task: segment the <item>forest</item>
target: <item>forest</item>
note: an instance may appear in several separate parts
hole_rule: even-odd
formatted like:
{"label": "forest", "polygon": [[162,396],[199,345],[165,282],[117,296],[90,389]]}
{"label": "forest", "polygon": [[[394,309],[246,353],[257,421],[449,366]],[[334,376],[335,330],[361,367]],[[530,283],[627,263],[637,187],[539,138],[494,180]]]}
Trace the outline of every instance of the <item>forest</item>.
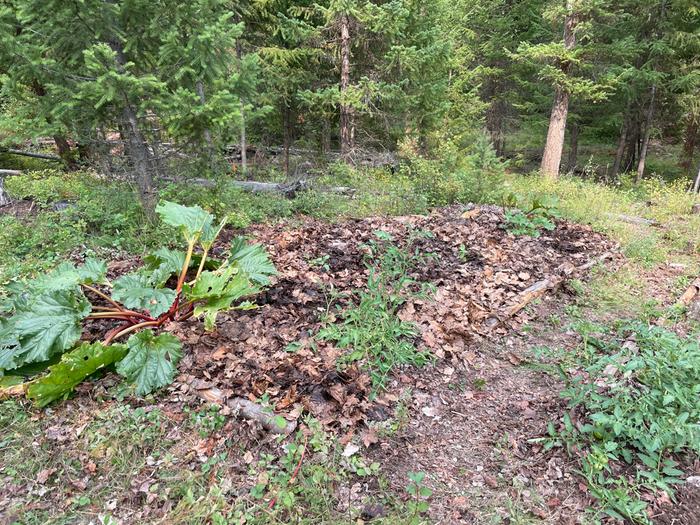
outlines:
{"label": "forest", "polygon": [[0,11],[0,525],[79,524],[624,524],[697,525],[700,521],[700,3],[696,0],[3,0]]}

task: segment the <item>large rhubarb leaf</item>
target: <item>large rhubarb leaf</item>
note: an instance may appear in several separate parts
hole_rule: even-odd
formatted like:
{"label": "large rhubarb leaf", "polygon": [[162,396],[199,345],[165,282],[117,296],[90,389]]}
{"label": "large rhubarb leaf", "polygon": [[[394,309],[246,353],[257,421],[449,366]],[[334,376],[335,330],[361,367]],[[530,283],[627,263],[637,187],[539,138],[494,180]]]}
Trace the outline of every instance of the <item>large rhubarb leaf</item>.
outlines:
{"label": "large rhubarb leaf", "polygon": [[32,382],[27,391],[27,395],[36,405],[43,407],[71,392],[76,385],[95,372],[124,358],[127,353],[127,345],[117,344],[106,346],[99,343],[83,343],[73,350],[64,354],[60,362],[50,367],[48,374]]}
{"label": "large rhubarb leaf", "polygon": [[250,278],[254,282],[264,285],[269,284],[269,276],[277,274],[276,269],[263,246],[259,244],[248,244],[242,236],[234,239],[231,245],[229,263],[242,269]]}
{"label": "large rhubarb leaf", "polygon": [[235,266],[226,266],[218,270],[203,272],[193,288],[185,291],[187,299],[198,302],[193,313],[198,317],[204,315],[205,325],[205,330],[212,330],[214,326],[218,312],[236,308],[242,309],[255,308],[253,304],[247,303],[236,306],[232,306],[235,301],[254,294],[260,291],[260,287],[250,281],[247,274]]}
{"label": "large rhubarb leaf", "polygon": [[105,281],[107,268],[106,262],[91,258],[86,260],[84,264],[77,267],[70,263],[63,263],[46,275],[35,280],[30,285],[30,289],[32,293],[39,293],[60,290],[68,290],[80,284],[89,284],[101,283]]}
{"label": "large rhubarb leaf", "polygon": [[197,241],[205,230],[211,227],[213,220],[213,216],[198,206],[188,207],[168,201],[162,201],[156,208],[156,212],[160,215],[163,222],[171,226],[178,228],[188,243],[193,243]]}
{"label": "large rhubarb leaf", "polygon": [[128,354],[117,365],[117,372],[136,385],[136,394],[145,395],[158,388],[168,385],[173,381],[177,364],[182,356],[181,343],[175,336],[167,333],[155,336],[153,330],[146,330],[130,337],[127,343],[128,347]]}
{"label": "large rhubarb leaf", "polygon": [[0,367],[5,370],[19,367],[26,364],[48,360],[54,355],[72,347],[81,335],[80,321],[90,313],[90,304],[80,292],[64,290],[38,296],[27,309],[4,321],[0,327]]}
{"label": "large rhubarb leaf", "polygon": [[30,308],[35,296],[52,292],[74,290],[78,285],[100,283],[106,281],[106,263],[95,259],[87,259],[83,265],[76,267],[70,263],[63,263],[50,272],[31,281],[14,283],[7,287],[10,297],[6,299],[0,307],[0,311],[17,312]]}
{"label": "large rhubarb leaf", "polygon": [[176,292],[170,289],[153,287],[148,276],[143,274],[129,274],[116,279],[113,284],[112,298],[124,304],[127,308],[143,310],[147,310],[153,316],[158,316],[168,310],[174,301],[176,296]]}
{"label": "large rhubarb leaf", "polygon": [[144,258],[145,265],[141,273],[148,275],[149,283],[155,287],[162,287],[168,280],[171,276],[179,274],[184,264],[186,256],[184,252],[166,248],[162,248]]}

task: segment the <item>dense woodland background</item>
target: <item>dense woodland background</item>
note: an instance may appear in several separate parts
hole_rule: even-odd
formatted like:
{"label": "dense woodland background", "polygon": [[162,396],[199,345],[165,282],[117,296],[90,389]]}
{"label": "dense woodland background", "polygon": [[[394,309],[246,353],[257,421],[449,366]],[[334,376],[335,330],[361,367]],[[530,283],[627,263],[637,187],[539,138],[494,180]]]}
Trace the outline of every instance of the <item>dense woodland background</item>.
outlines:
{"label": "dense woodland background", "polygon": [[273,178],[283,174],[290,181],[319,173],[318,168],[340,159],[355,166],[403,166],[412,177],[432,178],[414,167],[424,160],[440,160],[440,173],[480,170],[497,158],[510,161],[510,168],[526,171],[539,167],[548,175],[568,170],[613,182],[626,172],[639,179],[655,174],[691,183],[698,169],[695,153],[700,117],[700,8],[695,0],[624,1],[462,0],[333,0],[320,2],[264,0],[118,1],[11,0],[0,6],[0,143],[6,149],[54,148],[68,169],[91,167],[102,173],[136,182],[147,209],[152,208],[159,180],[220,176]]}

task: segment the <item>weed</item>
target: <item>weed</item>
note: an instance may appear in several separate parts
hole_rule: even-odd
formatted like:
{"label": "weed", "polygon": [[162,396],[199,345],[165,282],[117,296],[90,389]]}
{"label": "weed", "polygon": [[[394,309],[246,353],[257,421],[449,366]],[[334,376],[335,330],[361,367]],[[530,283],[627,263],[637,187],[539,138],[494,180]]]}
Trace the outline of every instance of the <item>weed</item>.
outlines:
{"label": "weed", "polygon": [[505,210],[505,229],[515,235],[525,235],[533,237],[539,237],[542,230],[552,231],[555,227],[554,219],[558,218],[560,215],[557,209],[558,200],[554,197],[534,197],[529,204],[524,204],[522,196],[512,193],[505,198],[504,206],[509,206],[513,207],[518,206],[524,209],[515,211],[509,210]]}
{"label": "weed", "polygon": [[337,314],[341,321],[338,325],[328,323],[317,335],[322,339],[333,341],[341,348],[348,348],[352,350],[337,362],[342,367],[357,361],[362,361],[368,370],[375,388],[383,388],[389,374],[395,366],[405,364],[422,366],[429,360],[428,354],[416,349],[413,341],[418,335],[417,327],[412,323],[401,320],[398,316],[398,310],[409,297],[425,296],[428,289],[409,278],[409,272],[418,264],[426,260],[427,256],[412,248],[414,241],[427,234],[414,231],[406,242],[407,248],[403,249],[394,244],[391,235],[378,230],[375,234],[376,239],[368,243],[365,263],[369,270],[367,289],[359,291],[357,304],[344,310],[337,304]]}
{"label": "weed", "polygon": [[[562,421],[562,428],[558,433],[550,423],[546,446],[575,446],[588,450],[581,460],[581,471],[604,513],[619,519],[625,518],[640,523],[648,523],[644,502],[638,498],[641,488],[666,491],[670,496],[682,473],[673,455],[688,452],[700,453],[700,406],[697,401],[700,394],[700,344],[693,338],[684,339],[667,330],[636,321],[619,323],[615,340],[606,342],[587,331],[579,358],[587,365],[583,372],[565,372],[568,386],[561,394],[569,400],[569,409],[583,411],[585,420],[576,428],[567,415]],[[634,476],[622,474],[623,465],[632,465]]]}
{"label": "weed", "polygon": [[[153,330],[161,328],[166,322],[180,322],[194,316],[203,317],[206,330],[213,330],[218,312],[234,309],[248,309],[254,307],[249,301],[240,301],[261,291],[275,270],[261,245],[248,245],[240,238],[234,241],[227,260],[208,259],[209,251],[226,222],[226,218],[216,226],[213,216],[198,207],[190,208],[164,201],[156,209],[166,224],[179,230],[187,245],[187,252],[181,252],[162,248],[146,258],[146,264],[137,272],[121,276],[112,283],[107,278],[107,263],[89,258],[79,268],[66,262],[47,275],[15,287],[14,293],[2,308],[9,316],[0,318],[0,371],[13,370],[17,376],[34,375],[48,367],[49,372],[22,385],[9,386],[12,393],[25,393],[39,406],[45,406],[71,392],[75,386],[92,374],[114,364],[118,373],[134,384],[137,394],[145,395],[171,382],[181,355],[181,344],[178,338],[167,332],[156,336]],[[87,319],[113,322],[117,324],[106,333],[102,342],[80,343],[81,325]],[[113,341],[132,333],[125,345]],[[91,303],[87,297],[87,292],[103,304]],[[102,285],[109,289],[111,296],[94,287]],[[196,246],[201,247],[201,254],[193,254]],[[192,270],[194,277],[187,282],[187,274]],[[167,285],[177,277],[177,284]]]}

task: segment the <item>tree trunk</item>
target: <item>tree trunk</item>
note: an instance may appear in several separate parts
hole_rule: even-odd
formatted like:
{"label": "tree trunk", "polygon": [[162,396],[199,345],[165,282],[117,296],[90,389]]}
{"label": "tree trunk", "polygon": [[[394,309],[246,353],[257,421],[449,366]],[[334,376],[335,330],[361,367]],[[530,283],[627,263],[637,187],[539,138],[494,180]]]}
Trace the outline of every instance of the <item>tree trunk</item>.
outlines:
{"label": "tree trunk", "polygon": [[683,149],[683,154],[680,166],[687,172],[689,172],[691,168],[697,139],[698,129],[697,121],[691,116],[686,126]]}
{"label": "tree trunk", "polygon": [[291,111],[287,102],[285,100],[282,114],[283,118],[283,145],[284,155],[283,160],[285,177],[289,177],[289,163],[291,140]]}
{"label": "tree trunk", "polygon": [[[139,191],[139,196],[147,217],[151,220],[155,218],[156,193],[154,189],[149,151],[147,142],[138,124],[137,112],[125,91],[122,95],[124,105],[121,116],[122,124],[120,130],[125,136],[127,146],[126,150],[129,156]],[[109,40],[109,46],[115,52],[117,65],[123,70],[127,62],[121,42],[115,38]]]}
{"label": "tree trunk", "polygon": [[[214,145],[210,129],[206,126],[203,131],[203,136],[207,151],[208,162],[211,168],[214,158]],[[197,80],[195,84],[195,88],[198,96],[203,107],[206,103],[206,98],[203,83],[201,80]]]}
{"label": "tree trunk", "polygon": [[571,132],[569,142],[570,147],[569,151],[568,162],[568,168],[570,171],[574,171],[577,165],[578,145],[578,140],[580,127],[578,122],[573,122],[570,127],[571,127]]}
{"label": "tree trunk", "polygon": [[636,180],[637,183],[641,182],[644,174],[649,141],[650,139],[654,111],[656,90],[656,84],[653,84],[651,90],[649,106],[646,114],[644,134],[642,140],[637,171]]}
{"label": "tree trunk", "polygon": [[[247,157],[246,122],[245,115],[244,102],[241,98],[240,105],[241,120],[240,135],[241,167],[241,172],[242,176],[247,177]],[[238,39],[236,42],[236,54],[239,65],[239,69],[241,68],[242,54],[242,47]]]}
{"label": "tree trunk", "polygon": [[620,136],[612,169],[612,176],[615,177],[619,174],[627,141],[627,136],[629,131],[630,119],[631,101],[628,101],[625,112],[622,125]]}
{"label": "tree trunk", "polygon": [[4,188],[4,175],[0,173],[0,207],[2,207],[7,205],[11,203],[11,200],[9,196],[6,192]]}
{"label": "tree trunk", "polygon": [[697,193],[700,192],[700,166],[699,166],[697,175],[696,176],[693,186],[693,193]]}
{"label": "tree trunk", "polygon": [[350,86],[350,58],[351,50],[350,27],[350,20],[348,14],[343,14],[340,18],[340,45],[341,61],[340,84],[341,101],[340,106],[340,143],[341,155],[348,161],[353,148],[354,131],[353,126],[353,108],[346,102],[347,92]]}
{"label": "tree trunk", "polygon": [[[556,86],[555,95],[551,113],[549,126],[541,166],[542,173],[547,177],[554,178],[558,177],[564,143],[566,124],[570,94],[562,86]],[[577,23],[577,14],[573,12],[573,0],[567,0],[567,14],[564,24],[564,46],[567,51],[573,49],[576,43],[574,30]],[[567,61],[561,64],[561,71],[566,74],[570,71],[570,65]]]}

